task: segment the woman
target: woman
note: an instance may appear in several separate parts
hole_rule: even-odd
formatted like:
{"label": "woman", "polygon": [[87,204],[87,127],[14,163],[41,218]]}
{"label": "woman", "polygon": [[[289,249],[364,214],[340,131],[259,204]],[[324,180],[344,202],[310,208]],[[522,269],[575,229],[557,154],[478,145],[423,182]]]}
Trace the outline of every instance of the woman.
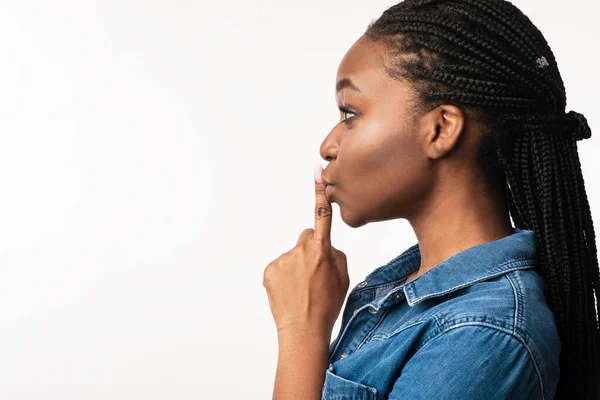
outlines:
{"label": "woman", "polygon": [[[513,4],[502,0],[406,0],[386,10],[353,45],[341,61],[337,74],[336,96],[342,119],[324,139],[319,152],[330,165],[315,172],[315,228],[303,231],[295,247],[267,265],[263,280],[278,330],[279,354],[274,392],[274,399],[597,399],[600,392],[598,305],[599,274],[594,230],[575,142],[592,135],[586,120],[579,112],[565,112],[566,92],[553,53],[541,33]],[[344,223],[356,228],[371,222],[406,217],[414,230],[419,242],[367,276],[348,296],[339,336],[330,344],[332,327],[339,314],[349,286],[345,254],[330,245],[331,202],[337,202]]]}

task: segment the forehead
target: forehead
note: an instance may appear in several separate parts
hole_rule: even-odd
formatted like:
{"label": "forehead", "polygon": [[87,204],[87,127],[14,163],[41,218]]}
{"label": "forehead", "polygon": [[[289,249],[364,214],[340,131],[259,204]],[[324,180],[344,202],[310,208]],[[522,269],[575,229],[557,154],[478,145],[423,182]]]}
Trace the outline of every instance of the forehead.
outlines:
{"label": "forehead", "polygon": [[382,45],[374,43],[363,36],[356,41],[345,54],[339,65],[337,72],[337,80],[345,78],[349,78],[356,82],[361,76],[365,75],[380,74],[385,73],[384,64],[386,52]]}
{"label": "forehead", "polygon": [[356,95],[374,100],[379,98],[385,97],[389,100],[390,96],[406,98],[410,89],[404,80],[391,77],[386,69],[388,52],[384,44],[372,41],[362,36],[349,49],[341,61],[338,68],[335,82],[339,82],[343,79],[349,79],[360,91],[360,93],[350,90],[341,90],[335,96],[343,97],[345,93]]}

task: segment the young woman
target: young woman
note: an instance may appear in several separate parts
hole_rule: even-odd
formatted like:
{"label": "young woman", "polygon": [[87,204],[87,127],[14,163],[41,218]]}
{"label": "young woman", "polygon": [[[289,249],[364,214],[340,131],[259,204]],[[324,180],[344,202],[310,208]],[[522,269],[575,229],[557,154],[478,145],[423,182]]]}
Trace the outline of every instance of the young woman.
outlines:
{"label": "young woman", "polygon": [[[303,231],[295,247],[266,266],[263,283],[278,330],[279,354],[273,399],[598,399],[600,388],[598,298],[600,282],[594,230],[579,160],[576,142],[592,135],[585,117],[574,111],[566,112],[565,90],[554,55],[542,34],[520,10],[505,0],[406,0],[386,10],[352,46],[342,60],[337,73],[336,93],[341,118],[321,144],[320,153],[329,166],[315,169],[315,228]],[[331,202],[338,203],[343,221],[351,227],[398,218],[408,219],[419,242],[367,276],[348,296],[339,336],[330,344],[331,333],[349,287],[345,254],[330,244]]]}

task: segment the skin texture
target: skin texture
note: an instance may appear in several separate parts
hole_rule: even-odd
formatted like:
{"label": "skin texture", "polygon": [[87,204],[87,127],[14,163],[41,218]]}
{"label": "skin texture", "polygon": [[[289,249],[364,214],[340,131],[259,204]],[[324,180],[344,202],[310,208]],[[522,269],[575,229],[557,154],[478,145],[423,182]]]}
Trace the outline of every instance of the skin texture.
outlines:
{"label": "skin texture", "polygon": [[300,235],[294,248],[280,256],[265,268],[263,284],[267,291],[269,303],[277,327],[279,346],[279,354],[273,396],[274,400],[319,399],[324,381],[328,358],[328,351],[332,330],[349,287],[346,255],[332,246],[330,237],[332,217],[332,207],[325,194],[325,184],[322,180],[322,166],[317,165],[314,172],[315,186],[315,228],[305,229]]}
{"label": "skin texture", "polygon": [[[476,162],[480,132],[471,118],[454,105],[442,105],[423,113],[419,112],[418,101],[409,83],[390,77],[385,70],[386,48],[361,37],[348,51],[339,66],[336,79],[338,105],[350,108],[353,113],[341,113],[342,120],[334,126],[320,147],[321,156],[329,163],[326,170],[317,169],[315,176],[315,227],[304,230],[298,239],[295,247],[277,258],[265,268],[263,284],[267,291],[269,302],[278,330],[279,355],[272,399],[320,399],[327,366],[328,351],[333,325],[340,312],[349,284],[345,254],[332,246],[330,238],[332,211],[331,202],[338,203],[343,221],[350,226],[359,227],[371,222],[406,217],[415,231],[421,252],[421,267],[408,280],[414,279],[443,260],[467,248],[504,237],[512,232],[506,199],[501,196],[489,194]],[[359,91],[350,88],[348,78]]]}
{"label": "skin texture", "polygon": [[334,186],[328,198],[339,205],[342,220],[351,227],[359,227],[371,222],[407,218],[417,237],[422,257],[420,269],[407,280],[412,280],[447,258],[461,251],[479,244],[503,238],[511,233],[512,228],[505,196],[491,195],[485,188],[485,182],[476,161],[480,132],[475,121],[455,105],[442,105],[422,113],[417,112],[418,98],[410,83],[390,77],[385,70],[388,52],[383,44],[372,42],[363,36],[348,50],[337,70],[336,83],[348,78],[361,92],[346,86],[336,93],[337,105],[351,109],[351,113],[340,112],[340,122],[334,126],[321,144],[320,154],[329,164],[323,173],[324,180]]}

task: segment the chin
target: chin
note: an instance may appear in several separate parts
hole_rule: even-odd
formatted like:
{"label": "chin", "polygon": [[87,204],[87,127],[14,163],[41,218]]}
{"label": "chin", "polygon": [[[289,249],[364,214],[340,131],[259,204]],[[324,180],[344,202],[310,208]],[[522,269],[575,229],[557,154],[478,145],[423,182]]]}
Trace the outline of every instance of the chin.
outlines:
{"label": "chin", "polygon": [[353,228],[357,228],[366,225],[369,221],[363,218],[359,218],[359,216],[347,213],[341,208],[340,209],[340,214],[341,218],[345,224]]}

